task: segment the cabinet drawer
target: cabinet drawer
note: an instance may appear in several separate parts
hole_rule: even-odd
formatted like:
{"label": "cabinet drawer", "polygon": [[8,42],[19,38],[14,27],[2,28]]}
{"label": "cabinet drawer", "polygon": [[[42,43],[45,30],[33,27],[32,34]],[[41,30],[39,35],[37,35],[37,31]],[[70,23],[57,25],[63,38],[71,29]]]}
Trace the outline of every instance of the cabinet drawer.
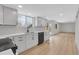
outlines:
{"label": "cabinet drawer", "polygon": [[15,37],[14,40],[15,42],[22,41],[23,41],[23,38],[21,38]]}
{"label": "cabinet drawer", "polygon": [[21,41],[25,40],[25,37],[23,36],[16,36],[18,37],[14,37],[14,41]]}
{"label": "cabinet drawer", "polygon": [[25,41],[20,41],[22,42],[16,42],[16,44],[18,47],[17,52],[20,53],[26,50],[25,43]]}
{"label": "cabinet drawer", "polygon": [[38,33],[37,33],[35,34],[34,35],[34,39],[38,40]]}

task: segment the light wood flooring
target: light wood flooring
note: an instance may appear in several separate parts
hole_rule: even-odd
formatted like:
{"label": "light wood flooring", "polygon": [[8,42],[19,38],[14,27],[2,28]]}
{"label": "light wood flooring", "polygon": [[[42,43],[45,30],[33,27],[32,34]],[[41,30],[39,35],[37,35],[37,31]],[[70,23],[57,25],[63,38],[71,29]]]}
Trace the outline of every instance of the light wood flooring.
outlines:
{"label": "light wood flooring", "polygon": [[46,42],[45,42],[42,44],[38,46],[36,46],[28,50],[23,52],[23,53],[20,54],[23,55],[77,55],[77,51],[75,43],[75,34],[73,33],[61,33],[57,34],[53,36],[51,36],[49,40]]}

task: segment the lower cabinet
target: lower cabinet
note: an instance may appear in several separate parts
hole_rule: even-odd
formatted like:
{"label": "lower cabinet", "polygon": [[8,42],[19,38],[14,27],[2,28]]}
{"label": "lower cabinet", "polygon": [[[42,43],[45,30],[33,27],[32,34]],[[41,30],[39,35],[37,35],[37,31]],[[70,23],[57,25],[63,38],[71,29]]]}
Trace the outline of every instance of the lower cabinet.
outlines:
{"label": "lower cabinet", "polygon": [[27,36],[26,43],[27,50],[31,48],[32,48],[32,35],[28,34],[30,35],[25,35]]}
{"label": "lower cabinet", "polygon": [[25,36],[27,36],[26,42],[26,46],[28,50],[29,49],[37,45],[38,43],[38,38],[34,37],[37,35],[34,33],[29,33]]}
{"label": "lower cabinet", "polygon": [[33,47],[37,45],[38,43],[38,35],[33,33],[28,33],[24,35],[15,36],[13,39],[14,45],[15,43],[18,47],[17,52],[18,54]]}
{"label": "lower cabinet", "polygon": [[[10,38],[12,39],[13,43],[17,45],[18,47],[17,52],[18,54],[33,47],[37,45],[38,45],[38,33],[25,33],[27,34],[17,36],[11,37]],[[44,41],[47,41],[49,36],[48,37],[48,32],[45,32],[44,35]]]}
{"label": "lower cabinet", "polygon": [[19,42],[16,43],[18,47],[17,52],[18,53],[20,53],[26,50],[25,46],[25,42],[23,41]]}
{"label": "lower cabinet", "polygon": [[49,38],[49,33],[48,32],[44,32],[44,41],[47,41]]}
{"label": "lower cabinet", "polygon": [[18,48],[17,51],[17,53],[20,53],[26,50],[26,39],[25,35],[22,35],[14,37],[14,41]]}
{"label": "lower cabinet", "polygon": [[38,43],[38,33],[34,33],[34,40],[33,45],[37,45]]}
{"label": "lower cabinet", "polygon": [[[38,33],[25,33],[27,34],[17,36],[11,37],[10,38],[12,39],[13,43],[17,45],[18,47],[17,52],[18,54],[33,47],[37,45],[38,45]],[[49,32],[45,32],[44,37],[44,41],[48,40],[48,36],[49,38],[48,33]]]}

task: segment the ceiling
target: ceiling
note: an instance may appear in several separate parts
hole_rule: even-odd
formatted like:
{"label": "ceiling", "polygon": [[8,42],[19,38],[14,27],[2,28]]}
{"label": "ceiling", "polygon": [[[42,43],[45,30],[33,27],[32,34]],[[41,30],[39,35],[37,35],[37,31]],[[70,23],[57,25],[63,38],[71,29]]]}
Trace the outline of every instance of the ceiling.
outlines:
{"label": "ceiling", "polygon": [[35,16],[41,16],[47,18],[49,20],[54,20],[61,23],[68,22],[74,22],[75,21],[75,17],[78,10],[78,7],[79,5],[75,4],[20,4],[24,7],[22,8],[18,8],[18,6],[17,8],[18,4],[5,4],[5,6],[6,6],[18,9],[18,12],[21,14]]}

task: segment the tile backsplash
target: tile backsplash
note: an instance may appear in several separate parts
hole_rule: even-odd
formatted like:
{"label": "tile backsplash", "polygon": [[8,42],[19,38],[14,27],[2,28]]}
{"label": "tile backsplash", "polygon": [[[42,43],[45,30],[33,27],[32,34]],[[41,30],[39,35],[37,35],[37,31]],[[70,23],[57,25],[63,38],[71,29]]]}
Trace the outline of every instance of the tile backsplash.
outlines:
{"label": "tile backsplash", "polygon": [[11,34],[17,33],[24,32],[23,28],[22,28],[18,26],[0,26],[0,35]]}

